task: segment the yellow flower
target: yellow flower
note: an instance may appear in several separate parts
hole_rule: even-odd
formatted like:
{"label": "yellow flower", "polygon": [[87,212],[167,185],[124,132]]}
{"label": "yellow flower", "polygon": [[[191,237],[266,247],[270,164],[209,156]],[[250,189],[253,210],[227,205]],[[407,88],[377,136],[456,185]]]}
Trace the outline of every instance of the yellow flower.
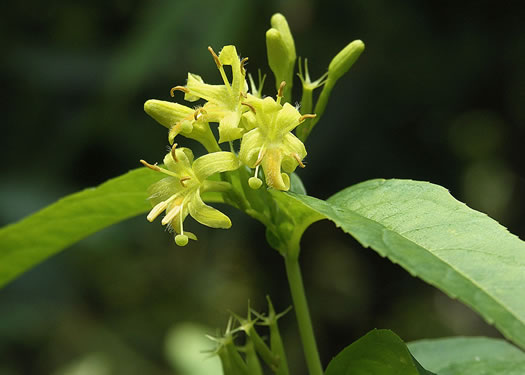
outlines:
{"label": "yellow flower", "polygon": [[[235,46],[231,45],[223,47],[218,57],[210,46],[208,48],[213,57],[224,83],[223,85],[214,85],[206,84],[199,75],[188,73],[188,77],[186,86],[177,86],[171,90],[179,90],[185,92],[185,100],[193,102],[203,98],[206,102],[200,111],[203,116],[203,121],[219,123],[219,143],[230,141],[241,138],[244,130],[239,125],[242,114],[249,109],[242,104],[247,96],[248,86],[245,79],[246,75],[244,64],[248,59],[239,60]],[[232,81],[230,82],[224,69],[224,65],[231,65],[232,73]]]}
{"label": "yellow flower", "polygon": [[255,175],[249,182],[250,186],[255,189],[261,186],[262,181],[258,179],[258,167],[262,165],[267,185],[278,190],[288,190],[290,186],[290,179],[288,174],[294,171],[298,165],[304,167],[302,161],[307,153],[304,145],[291,131],[307,118],[315,117],[315,115],[301,115],[297,109],[288,103],[281,106],[280,102],[282,95],[283,81],[276,101],[270,97],[259,99],[251,96],[246,103],[251,109],[251,113],[246,113],[244,117],[247,127],[251,129],[243,136],[239,156],[242,162],[251,168],[256,168]]}
{"label": "yellow flower", "polygon": [[239,163],[235,154],[221,151],[207,154],[193,161],[193,152],[187,148],[176,148],[176,143],[164,159],[164,163],[167,169],[141,161],[146,166],[169,176],[152,185],[149,189],[151,195],[149,199],[154,206],[146,218],[151,222],[165,210],[166,214],[162,220],[162,225],[168,225],[177,233],[175,240],[180,247],[187,244],[188,238],[196,240],[196,236],[190,232],[184,231],[183,223],[188,214],[200,223],[209,227],[226,229],[232,226],[228,217],[216,209],[205,204],[200,195],[208,191],[221,192],[229,190],[232,186],[227,182],[207,180],[207,178],[218,172],[230,171],[239,168]]}

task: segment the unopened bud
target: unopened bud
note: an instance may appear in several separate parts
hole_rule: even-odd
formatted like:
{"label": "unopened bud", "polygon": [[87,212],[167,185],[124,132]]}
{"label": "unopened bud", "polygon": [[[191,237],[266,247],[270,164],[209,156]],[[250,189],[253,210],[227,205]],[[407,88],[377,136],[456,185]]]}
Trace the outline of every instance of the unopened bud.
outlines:
{"label": "unopened bud", "polygon": [[287,22],[285,18],[282,14],[277,13],[272,17],[271,22],[272,28],[268,30],[266,34],[267,52],[269,65],[275,76],[277,91],[282,81],[286,81],[287,85],[284,95],[286,101],[290,101],[293,78],[293,74],[296,56],[294,41]]}
{"label": "unopened bud", "polygon": [[364,43],[360,40],[356,40],[348,44],[345,48],[344,48],[334,57],[329,65],[328,70],[328,79],[331,80],[336,81],[347,72],[350,68],[355,62],[363,51],[365,47]]}
{"label": "unopened bud", "polygon": [[170,128],[177,123],[189,115],[194,112],[194,110],[181,104],[158,100],[149,100],[145,102],[144,107],[145,112],[159,123],[165,127]]}

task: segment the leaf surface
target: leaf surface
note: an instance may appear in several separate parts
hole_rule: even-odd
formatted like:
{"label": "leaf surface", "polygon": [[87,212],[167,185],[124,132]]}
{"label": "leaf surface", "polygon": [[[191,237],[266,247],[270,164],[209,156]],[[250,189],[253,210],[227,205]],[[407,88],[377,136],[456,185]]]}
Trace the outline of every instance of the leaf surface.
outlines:
{"label": "leaf surface", "polygon": [[427,368],[442,375],[493,375],[497,374],[514,375],[520,375],[525,374],[525,353],[503,340],[481,337],[455,337],[449,338],[417,341],[408,344],[408,348],[415,357]]}
{"label": "leaf surface", "polygon": [[455,199],[442,187],[426,182],[393,179],[389,180],[370,180],[345,189],[325,201],[303,195],[289,194],[293,198],[322,214],[355,238],[365,247],[369,247],[403,267],[412,274],[439,288],[452,297],[459,299],[481,314],[489,323],[493,324],[508,338],[525,349],[525,242],[510,233],[502,226],[486,215],[471,209]]}
{"label": "leaf surface", "polygon": [[341,351],[329,364],[324,375],[432,375],[432,373],[424,369],[414,358],[409,351],[405,343],[395,334],[391,331],[387,330],[373,330]]}
{"label": "leaf surface", "polygon": [[65,197],[37,212],[17,222],[0,229],[0,286],[2,286],[23,272],[70,245],[106,227],[150,210],[151,206],[147,200],[148,195],[147,190],[148,186],[162,178],[160,174],[146,168],[138,168],[104,183],[95,188],[89,188]]}

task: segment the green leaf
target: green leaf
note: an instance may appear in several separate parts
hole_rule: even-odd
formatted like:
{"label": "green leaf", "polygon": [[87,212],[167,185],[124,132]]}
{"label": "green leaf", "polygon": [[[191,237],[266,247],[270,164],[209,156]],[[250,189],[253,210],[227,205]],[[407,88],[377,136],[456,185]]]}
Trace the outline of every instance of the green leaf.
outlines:
{"label": "green leaf", "polygon": [[106,227],[150,210],[151,206],[147,200],[147,187],[161,178],[160,174],[146,168],[139,168],[104,183],[95,188],[89,188],[61,199],[53,204],[15,223],[0,229],[0,286],[2,286],[23,272],[70,245]]}
{"label": "green leaf", "polygon": [[345,189],[325,201],[302,195],[288,194],[293,198],[322,214],[355,238],[365,247],[370,247],[393,262],[400,265],[412,274],[439,288],[452,297],[456,297],[481,314],[490,323],[494,324],[507,337],[525,349],[525,242],[510,233],[502,226],[484,214],[471,209],[453,198],[445,188],[430,183],[396,179],[392,180],[370,180]]}
{"label": "green leaf", "polygon": [[347,347],[334,358],[329,364],[324,375],[432,375],[432,373],[426,370],[413,358],[404,342],[395,334],[389,330],[373,330]]}
{"label": "green leaf", "polygon": [[511,375],[520,375],[525,374],[525,353],[503,340],[480,337],[467,338],[462,337],[425,340],[409,343],[408,348],[419,360],[425,367],[442,375],[494,375],[498,374]]}

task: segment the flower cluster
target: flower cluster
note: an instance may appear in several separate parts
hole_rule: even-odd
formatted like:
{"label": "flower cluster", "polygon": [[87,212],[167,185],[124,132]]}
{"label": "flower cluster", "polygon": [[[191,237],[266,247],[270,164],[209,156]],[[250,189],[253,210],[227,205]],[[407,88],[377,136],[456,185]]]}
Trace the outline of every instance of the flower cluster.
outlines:
{"label": "flower cluster", "polygon": [[[168,139],[171,149],[164,159],[164,168],[141,161],[146,166],[169,176],[150,187],[150,201],[153,207],[147,218],[152,221],[165,211],[162,223],[176,232],[175,242],[182,246],[197,236],[183,230],[183,222],[189,213],[199,223],[216,228],[230,228],[231,222],[227,216],[204,203],[202,194],[209,192],[219,193],[219,201],[231,203],[265,223],[272,221],[271,210],[259,212],[269,199],[264,190],[250,191],[260,189],[264,182],[269,189],[288,191],[291,186],[290,175],[296,168],[305,166],[303,161],[307,154],[303,142],[308,136],[324,111],[332,89],[339,78],[344,75],[363,51],[365,45],[359,40],[350,43],[333,58],[325,74],[312,82],[309,77],[307,59],[304,60],[304,69],[299,59],[299,77],[302,85],[301,114],[296,106],[291,105],[292,87],[297,57],[293,38],[284,15],[276,14],[271,17],[271,27],[266,34],[266,40],[269,65],[275,77],[277,97],[262,97],[262,88],[265,78],[259,73],[259,83],[258,88],[244,66],[249,58],[240,58],[235,47],[231,45],[223,47],[218,56],[212,48],[208,47],[224,84],[215,85],[207,84],[198,74],[188,73],[186,85],[173,87],[170,93],[173,98],[178,90],[184,93],[184,100],[198,104],[194,107],[161,100],[148,100],[144,105],[145,112],[169,130]],[[201,142],[208,153],[195,160],[191,151],[186,148],[176,148],[175,139],[180,135]],[[322,86],[322,90],[314,106],[313,91]],[[218,124],[218,140],[209,124]],[[246,168],[255,169],[252,176],[246,173]],[[229,79],[225,66],[232,72]],[[235,151],[236,143],[241,145],[239,151]],[[225,144],[229,151],[224,151],[221,145]]]}
{"label": "flower cluster", "polygon": [[[193,155],[190,149],[173,147],[164,159],[165,168],[142,161],[144,165],[169,176],[150,187],[150,201],[154,206],[148,216],[150,222],[165,211],[166,215],[162,221],[162,225],[168,225],[176,231],[176,244],[185,245],[189,238],[197,239],[192,233],[183,231],[183,221],[188,214],[202,224],[216,228],[229,228],[231,223],[227,216],[203,203],[201,194],[206,191],[226,191],[232,187],[228,182],[207,180],[208,177],[218,172],[232,171],[244,165],[255,169],[254,176],[249,179],[249,186],[253,189],[259,189],[264,182],[257,175],[261,166],[266,184],[270,188],[286,191],[290,188],[290,174],[299,166],[304,167],[303,160],[307,153],[304,144],[290,132],[306,119],[316,115],[301,115],[297,108],[287,103],[281,104],[285,82],[282,82],[276,100],[270,97],[262,98],[255,92],[249,93],[244,64],[248,60],[239,58],[235,46],[224,46],[218,56],[210,46],[209,48],[224,83],[220,85],[206,84],[199,75],[189,73],[186,86],[175,86],[171,91],[172,97],[176,91],[183,91],[185,100],[192,102],[203,99],[206,103],[193,109],[177,103],[149,99],[144,106],[146,112],[163,126],[169,128],[168,141],[173,144],[175,137],[180,135],[199,141],[209,153],[193,161]],[[232,145],[234,140],[241,140],[239,153],[222,151],[220,144],[228,142]],[[214,136],[209,123],[218,123],[218,141]],[[228,79],[224,65],[231,66],[232,80]]]}

